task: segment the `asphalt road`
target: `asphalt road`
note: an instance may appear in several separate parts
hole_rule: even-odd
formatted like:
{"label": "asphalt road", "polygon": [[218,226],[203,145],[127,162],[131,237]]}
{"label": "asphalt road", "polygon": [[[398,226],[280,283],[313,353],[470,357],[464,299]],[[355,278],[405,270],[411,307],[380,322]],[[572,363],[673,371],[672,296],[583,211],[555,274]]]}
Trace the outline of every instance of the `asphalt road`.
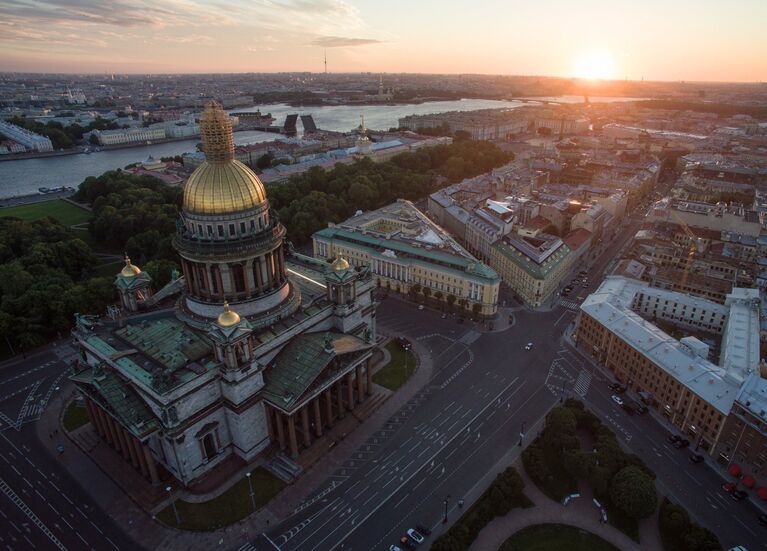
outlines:
{"label": "asphalt road", "polygon": [[17,362],[0,366],[0,494],[0,549],[9,551],[26,550],[123,550],[136,549],[130,538],[103,513],[80,486],[83,481],[75,481],[39,441],[35,423],[47,406],[49,401],[60,389],[73,353],[70,347],[48,349]]}

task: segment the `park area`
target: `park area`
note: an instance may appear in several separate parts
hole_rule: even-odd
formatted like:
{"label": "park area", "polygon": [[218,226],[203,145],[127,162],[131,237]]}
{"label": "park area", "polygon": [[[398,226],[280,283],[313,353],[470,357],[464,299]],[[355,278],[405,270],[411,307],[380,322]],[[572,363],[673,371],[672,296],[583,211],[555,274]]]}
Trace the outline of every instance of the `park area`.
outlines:
{"label": "park area", "polygon": [[168,526],[193,531],[212,531],[225,527],[245,518],[268,503],[273,498],[285,487],[286,483],[276,477],[263,468],[259,467],[251,472],[250,480],[253,490],[253,498],[251,498],[248,477],[244,476],[241,480],[218,497],[205,502],[189,502],[178,499],[175,504],[180,522],[177,524],[173,507],[171,504],[157,514],[157,519]]}
{"label": "park area", "polygon": [[390,361],[373,375],[373,382],[388,389],[394,391],[401,387],[415,371],[417,363],[416,356],[410,351],[405,349],[399,342],[392,340],[385,347],[390,356]]}
{"label": "park area", "polygon": [[58,221],[65,226],[69,226],[86,223],[91,219],[91,212],[62,199],[52,200],[10,207],[0,208],[0,217],[14,217],[29,222],[45,218],[50,217]]}
{"label": "park area", "polygon": [[539,524],[526,527],[513,535],[502,544],[498,551],[620,551],[616,547],[599,537],[587,531],[570,526],[559,524]]}

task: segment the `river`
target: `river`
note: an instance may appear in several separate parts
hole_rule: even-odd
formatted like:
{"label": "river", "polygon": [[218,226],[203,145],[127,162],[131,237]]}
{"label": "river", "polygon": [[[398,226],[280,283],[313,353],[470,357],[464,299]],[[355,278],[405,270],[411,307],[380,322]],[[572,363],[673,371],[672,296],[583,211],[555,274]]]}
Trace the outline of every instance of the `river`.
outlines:
{"label": "river", "polygon": [[[9,197],[34,193],[41,187],[71,186],[76,187],[88,176],[97,176],[107,171],[145,160],[150,156],[157,158],[177,155],[195,150],[199,139],[187,140],[82,154],[55,157],[26,159],[0,162],[0,197]],[[377,129],[386,129],[396,126],[399,118],[413,114],[423,114],[493,108],[515,108],[526,104],[520,101],[503,101],[471,99],[452,101],[426,102],[421,104],[389,105],[329,106],[294,107],[284,104],[273,104],[259,107],[263,113],[271,113],[276,119],[274,124],[282,125],[287,114],[295,113],[312,115],[318,128],[337,131],[349,131],[360,124],[360,115],[364,114],[366,127]],[[275,134],[253,131],[244,131],[233,134],[238,145],[272,140],[281,137]],[[564,96],[557,98],[543,98],[547,100],[568,103],[583,102],[583,96]],[[590,98],[592,102],[605,101],[626,101],[633,98]],[[236,111],[255,111],[257,107],[233,110]]]}

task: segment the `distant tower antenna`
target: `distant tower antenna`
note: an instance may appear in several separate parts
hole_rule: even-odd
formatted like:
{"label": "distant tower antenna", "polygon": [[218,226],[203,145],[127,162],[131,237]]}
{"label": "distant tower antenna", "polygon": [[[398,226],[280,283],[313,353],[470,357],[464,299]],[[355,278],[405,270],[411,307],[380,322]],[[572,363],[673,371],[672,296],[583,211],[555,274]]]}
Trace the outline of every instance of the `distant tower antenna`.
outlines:
{"label": "distant tower antenna", "polygon": [[327,73],[327,52],[325,49],[324,54],[324,71],[326,75]]}

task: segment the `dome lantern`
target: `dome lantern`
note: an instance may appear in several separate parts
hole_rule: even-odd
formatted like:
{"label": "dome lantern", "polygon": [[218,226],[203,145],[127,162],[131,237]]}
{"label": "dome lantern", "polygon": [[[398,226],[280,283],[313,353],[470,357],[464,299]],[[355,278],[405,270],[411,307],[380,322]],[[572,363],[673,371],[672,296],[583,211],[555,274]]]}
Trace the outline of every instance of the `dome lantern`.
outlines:
{"label": "dome lantern", "polygon": [[228,301],[225,301],[223,307],[223,312],[218,316],[217,321],[218,325],[222,327],[230,327],[239,323],[241,319],[239,315],[230,308]]}

